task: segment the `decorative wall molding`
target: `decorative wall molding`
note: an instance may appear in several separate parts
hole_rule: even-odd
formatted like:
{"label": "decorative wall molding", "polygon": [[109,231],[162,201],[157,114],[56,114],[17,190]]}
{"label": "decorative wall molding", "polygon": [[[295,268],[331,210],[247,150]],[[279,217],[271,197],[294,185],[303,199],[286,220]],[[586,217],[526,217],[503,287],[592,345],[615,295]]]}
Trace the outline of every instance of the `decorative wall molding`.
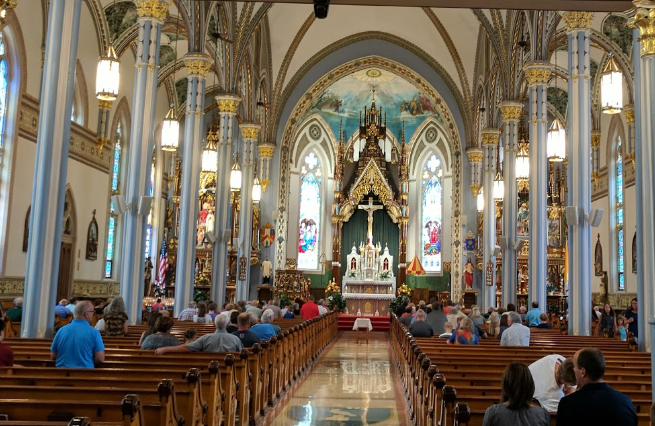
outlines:
{"label": "decorative wall molding", "polygon": [[24,290],[24,277],[0,277],[0,298],[7,299],[16,297],[23,296]]}
{"label": "decorative wall molding", "polygon": [[[592,182],[592,201],[596,201],[609,196],[609,183],[608,168],[604,167],[599,170],[599,178],[597,183]],[[624,162],[624,189],[629,188],[635,185],[635,166],[629,161]]]}
{"label": "decorative wall molding", "polygon": [[91,297],[114,297],[119,295],[120,287],[120,282],[112,281],[82,280],[74,280],[72,287],[72,296],[80,296],[87,294]]}

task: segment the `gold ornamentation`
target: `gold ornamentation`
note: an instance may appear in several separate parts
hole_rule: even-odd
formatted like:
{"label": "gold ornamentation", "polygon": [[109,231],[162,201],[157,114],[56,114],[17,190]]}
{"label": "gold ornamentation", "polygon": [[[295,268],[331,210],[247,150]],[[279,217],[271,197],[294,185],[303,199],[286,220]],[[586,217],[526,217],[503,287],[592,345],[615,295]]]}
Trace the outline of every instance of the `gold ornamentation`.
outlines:
{"label": "gold ornamentation", "polygon": [[529,85],[541,84],[545,84],[549,81],[551,73],[551,67],[549,63],[543,62],[533,62],[527,64],[524,68],[525,77]]}
{"label": "gold ornamentation", "polygon": [[137,14],[139,18],[149,18],[154,19],[161,22],[165,21],[168,15],[168,2],[161,0],[136,0],[136,4]]}
{"label": "gold ornamentation", "polygon": [[499,107],[504,120],[505,121],[515,120],[519,120],[522,114],[523,110],[523,103],[513,102],[509,102],[503,102],[499,104]]}
{"label": "gold ornamentation", "polygon": [[639,29],[640,35],[639,41],[641,44],[641,57],[655,55],[655,2],[644,0],[637,0],[633,2],[636,8],[636,12],[632,24],[635,28]]}
{"label": "gold ornamentation", "polygon": [[598,172],[592,172],[592,180],[597,187],[599,185],[600,177],[600,173]]}
{"label": "gold ornamentation", "polygon": [[600,147],[601,139],[601,135],[600,131],[592,131],[591,136],[591,146],[594,147]]}
{"label": "gold ornamentation", "polygon": [[635,164],[635,156],[634,152],[630,152],[625,155],[627,161],[631,162],[634,167]]}
{"label": "gold ornamentation", "polygon": [[630,104],[625,106],[624,107],[623,109],[627,123],[631,125],[634,125],[635,120],[634,109],[634,104]]}
{"label": "gold ornamentation", "polygon": [[216,96],[216,99],[219,112],[224,113],[229,113],[236,114],[238,110],[239,104],[241,102],[241,98],[237,95],[231,94],[224,94]]}
{"label": "gold ornamentation", "polygon": [[482,163],[483,157],[483,150],[479,148],[471,148],[467,150],[467,154],[470,162],[473,163]]}
{"label": "gold ornamentation", "polygon": [[108,143],[109,143],[109,139],[105,138],[99,136],[96,140],[96,142],[98,146],[98,153],[101,154],[104,146]]}
{"label": "gold ornamentation", "polygon": [[496,145],[499,143],[500,133],[500,129],[486,128],[481,131],[482,145]]}
{"label": "gold ornamentation", "polygon": [[187,54],[184,58],[184,63],[189,75],[193,76],[197,76],[204,77],[206,76],[211,66],[211,59],[205,55],[197,54]]}
{"label": "gold ornamentation", "polygon": [[268,179],[260,179],[260,184],[262,187],[262,192],[265,193],[266,193],[267,187],[270,183],[270,180]]}
{"label": "gold ornamentation", "polygon": [[342,217],[344,222],[348,221],[351,216],[354,212],[355,206],[357,206],[362,199],[372,191],[382,201],[394,223],[398,223],[399,217],[401,216],[400,207],[394,199],[393,191],[382,174],[374,160],[370,160],[348,194],[348,198],[341,207]]}
{"label": "gold ornamentation", "polygon": [[111,109],[113,102],[112,100],[100,100],[98,101],[99,109],[103,110],[107,110]]}
{"label": "gold ornamentation", "polygon": [[263,144],[259,144],[258,149],[259,157],[262,158],[273,158],[275,150],[276,145],[271,143],[261,143]]}
{"label": "gold ornamentation", "polygon": [[481,185],[473,184],[469,186],[471,190],[474,198],[478,196],[479,192],[482,187]]}
{"label": "gold ornamentation", "polygon": [[444,272],[450,273],[452,269],[452,265],[450,261],[447,261],[443,262],[443,268]]}
{"label": "gold ornamentation", "polygon": [[567,12],[563,14],[563,18],[565,22],[565,26],[567,31],[572,32],[570,31],[590,29],[591,27],[594,16],[593,12],[576,11],[574,12]]}
{"label": "gold ornamentation", "polygon": [[251,123],[246,123],[239,125],[242,135],[244,139],[257,139],[260,131],[261,130],[261,126],[257,124]]}

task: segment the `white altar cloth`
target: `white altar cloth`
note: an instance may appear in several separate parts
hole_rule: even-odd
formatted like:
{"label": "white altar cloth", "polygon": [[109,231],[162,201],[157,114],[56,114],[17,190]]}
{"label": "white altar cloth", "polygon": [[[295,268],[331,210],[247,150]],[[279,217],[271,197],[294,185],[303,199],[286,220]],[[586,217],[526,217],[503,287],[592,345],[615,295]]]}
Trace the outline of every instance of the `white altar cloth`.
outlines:
{"label": "white altar cloth", "polygon": [[373,329],[371,322],[369,318],[357,318],[354,322],[352,330],[356,330],[361,327],[362,328],[368,328],[369,331],[372,331]]}
{"label": "white altar cloth", "polygon": [[394,300],[396,297],[392,294],[380,294],[358,293],[342,293],[342,297],[347,300],[349,299],[358,300],[356,299],[363,300]]}

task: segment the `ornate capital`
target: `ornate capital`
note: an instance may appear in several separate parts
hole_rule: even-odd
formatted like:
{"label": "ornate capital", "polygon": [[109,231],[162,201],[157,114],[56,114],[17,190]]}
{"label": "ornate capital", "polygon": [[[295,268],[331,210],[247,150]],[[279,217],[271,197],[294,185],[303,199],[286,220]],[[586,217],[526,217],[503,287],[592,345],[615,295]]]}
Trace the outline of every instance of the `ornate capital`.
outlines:
{"label": "ornate capital", "polygon": [[634,104],[631,104],[624,106],[623,111],[624,112],[627,123],[631,125],[634,125],[635,120],[634,109]]}
{"label": "ornate capital", "polygon": [[600,147],[601,137],[601,133],[599,130],[595,130],[591,132],[591,146],[594,147]]}
{"label": "ornate capital", "polygon": [[212,62],[211,58],[206,55],[198,53],[188,53],[184,58],[184,63],[187,70],[190,76],[198,76],[202,77],[206,76],[211,66]]}
{"label": "ornate capital", "polygon": [[257,124],[253,123],[245,123],[239,125],[242,135],[244,139],[257,139],[260,131],[261,130],[261,126]]}
{"label": "ornate capital", "polygon": [[238,95],[234,94],[221,94],[216,96],[217,105],[220,113],[229,113],[236,114],[238,110],[238,106],[242,99]]}
{"label": "ornate capital", "polygon": [[593,21],[594,14],[593,12],[576,11],[572,12],[566,12],[562,15],[565,22],[565,27],[568,32],[579,30],[586,30],[590,29]]}
{"label": "ornate capital", "polygon": [[135,0],[138,18],[154,19],[160,22],[164,22],[168,16],[168,12],[169,6],[167,0]]}
{"label": "ornate capital", "polygon": [[474,198],[475,198],[478,196],[479,192],[482,187],[481,185],[473,184],[469,186],[471,190]]}
{"label": "ornate capital", "polygon": [[471,148],[466,151],[470,162],[473,163],[482,163],[483,155],[483,150],[480,148]]}
{"label": "ornate capital", "polygon": [[262,187],[262,192],[266,193],[267,188],[270,183],[270,180],[268,179],[260,179],[260,184]]}
{"label": "ornate capital", "polygon": [[103,110],[107,110],[111,109],[113,102],[112,100],[107,100],[99,99],[99,109]]}
{"label": "ornate capital", "polygon": [[502,114],[504,121],[512,121],[510,120],[518,121],[523,111],[523,105],[521,102],[513,101],[506,101],[502,102],[498,105]]}
{"label": "ornate capital", "polygon": [[632,25],[639,30],[640,34],[639,42],[641,43],[641,57],[655,55],[655,2],[647,0],[635,0],[633,3],[636,9]]}
{"label": "ornate capital", "polygon": [[551,65],[547,62],[538,61],[527,63],[524,67],[524,71],[526,80],[528,81],[528,85],[546,84],[549,81],[551,73]]}
{"label": "ornate capital", "polygon": [[269,143],[261,143],[258,147],[258,151],[260,159],[261,158],[272,158],[274,155],[275,148],[275,144]]}
{"label": "ornate capital", "polygon": [[499,143],[500,133],[500,129],[490,128],[486,128],[481,131],[482,145],[496,145]]}

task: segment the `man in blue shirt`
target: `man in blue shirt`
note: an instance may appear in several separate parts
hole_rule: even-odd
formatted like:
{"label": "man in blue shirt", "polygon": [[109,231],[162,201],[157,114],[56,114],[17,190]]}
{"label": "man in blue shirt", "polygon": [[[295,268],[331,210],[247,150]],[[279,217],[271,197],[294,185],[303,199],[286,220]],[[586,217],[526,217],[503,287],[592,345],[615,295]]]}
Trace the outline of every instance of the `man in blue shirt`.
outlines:
{"label": "man in blue shirt", "polygon": [[62,299],[56,307],[55,310],[56,315],[57,315],[62,319],[66,319],[67,317],[70,312],[67,308],[68,300],[64,299]]}
{"label": "man in blue shirt", "polygon": [[94,310],[92,303],[89,301],[80,301],[75,305],[73,322],[61,328],[56,334],[51,347],[51,359],[56,361],[56,367],[61,368],[94,368],[94,364],[99,364],[105,361],[105,348],[102,339],[98,330],[91,326]]}
{"label": "man in blue shirt", "polygon": [[542,312],[539,308],[538,302],[533,300],[532,305],[532,309],[526,314],[526,318],[525,318],[528,326],[531,327],[537,327],[540,323],[540,316]]}
{"label": "man in blue shirt", "polygon": [[268,340],[272,337],[276,336],[276,331],[274,327],[271,323],[274,314],[272,310],[268,309],[263,312],[261,320],[262,322],[251,327],[250,331],[258,335],[261,340]]}

